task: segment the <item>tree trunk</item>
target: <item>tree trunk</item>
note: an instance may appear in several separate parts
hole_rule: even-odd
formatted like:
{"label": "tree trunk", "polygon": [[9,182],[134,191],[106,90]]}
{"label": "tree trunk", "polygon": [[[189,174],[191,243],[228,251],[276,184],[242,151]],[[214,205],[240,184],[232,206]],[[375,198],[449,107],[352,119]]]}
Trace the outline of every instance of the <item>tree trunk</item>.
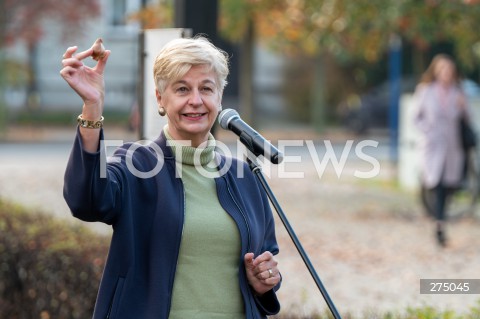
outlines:
{"label": "tree trunk", "polygon": [[427,66],[426,62],[425,61],[425,54],[423,50],[414,47],[412,51],[413,61],[413,73],[419,78],[422,73],[426,70]]}
{"label": "tree trunk", "polygon": [[325,58],[322,53],[318,53],[314,65],[314,73],[312,86],[311,107],[310,106],[311,114],[311,123],[317,132],[322,132],[325,128],[326,121],[325,120],[326,113],[325,110],[325,64],[324,66]]}
{"label": "tree trunk", "polygon": [[37,76],[37,69],[36,65],[37,61],[38,45],[35,43],[30,43],[28,46],[28,67],[29,77],[27,87],[27,108],[30,112],[39,108],[40,102],[38,87]]}
{"label": "tree trunk", "polygon": [[7,109],[5,101],[5,95],[4,93],[6,84],[5,83],[5,71],[4,73],[5,67],[5,63],[4,52],[2,48],[0,46],[0,140],[4,138],[6,134],[7,128],[7,122],[8,124],[7,118],[8,114],[7,113]]}
{"label": "tree trunk", "polygon": [[5,13],[1,13],[0,16],[2,20],[0,23],[0,139],[4,138],[6,134],[8,121],[7,120],[7,107],[5,101],[5,90],[6,84],[5,77],[5,38],[4,29],[5,23],[4,17]]}
{"label": "tree trunk", "polygon": [[240,63],[239,99],[241,115],[245,122],[250,123],[251,127],[255,125],[254,110],[253,87],[253,58],[254,36],[254,30],[253,23],[250,21],[248,25],[248,29],[241,43]]}

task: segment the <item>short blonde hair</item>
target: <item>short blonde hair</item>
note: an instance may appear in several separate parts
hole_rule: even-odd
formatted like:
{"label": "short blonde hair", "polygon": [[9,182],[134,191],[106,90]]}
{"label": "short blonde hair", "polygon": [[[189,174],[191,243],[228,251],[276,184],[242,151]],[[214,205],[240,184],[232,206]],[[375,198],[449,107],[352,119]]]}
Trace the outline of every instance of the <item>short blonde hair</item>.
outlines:
{"label": "short blonde hair", "polygon": [[218,89],[222,92],[227,83],[226,79],[229,73],[228,62],[228,56],[226,52],[213,45],[209,40],[204,37],[197,37],[193,38],[183,38],[175,39],[169,42],[164,46],[156,57],[153,70],[153,74],[156,87],[160,94],[164,92],[169,83],[173,82],[181,78],[189,71],[192,66],[203,65],[207,65],[210,69],[214,71],[217,81]]}

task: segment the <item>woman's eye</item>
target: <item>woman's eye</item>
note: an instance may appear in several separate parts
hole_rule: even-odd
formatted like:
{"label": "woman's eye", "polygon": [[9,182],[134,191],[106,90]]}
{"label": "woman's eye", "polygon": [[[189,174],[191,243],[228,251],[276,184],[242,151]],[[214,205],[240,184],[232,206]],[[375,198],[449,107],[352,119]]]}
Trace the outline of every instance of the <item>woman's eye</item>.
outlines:
{"label": "woman's eye", "polygon": [[209,87],[205,87],[201,89],[204,91],[211,92],[213,92],[213,88]]}
{"label": "woman's eye", "polygon": [[178,89],[177,87],[177,92],[182,93],[184,93],[188,91],[189,90],[185,87],[179,87]]}

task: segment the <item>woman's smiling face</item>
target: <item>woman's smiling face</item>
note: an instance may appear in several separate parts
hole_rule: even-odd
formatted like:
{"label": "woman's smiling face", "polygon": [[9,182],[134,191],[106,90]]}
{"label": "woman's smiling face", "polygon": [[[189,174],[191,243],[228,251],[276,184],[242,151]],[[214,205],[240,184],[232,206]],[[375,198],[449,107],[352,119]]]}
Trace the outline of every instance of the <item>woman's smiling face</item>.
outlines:
{"label": "woman's smiling face", "polygon": [[156,91],[157,101],[159,106],[165,109],[168,120],[168,126],[169,132],[173,139],[179,141],[184,140],[191,141],[192,146],[197,147],[202,143],[208,140],[209,133],[214,123],[221,108],[221,95],[214,71],[205,65],[191,66],[189,71],[181,78],[168,84],[164,92]]}

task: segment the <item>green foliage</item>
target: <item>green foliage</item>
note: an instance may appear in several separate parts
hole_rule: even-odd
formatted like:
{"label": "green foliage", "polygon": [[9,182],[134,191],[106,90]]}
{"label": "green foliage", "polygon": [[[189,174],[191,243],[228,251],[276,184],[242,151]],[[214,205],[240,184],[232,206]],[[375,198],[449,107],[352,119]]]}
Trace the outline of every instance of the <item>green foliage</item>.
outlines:
{"label": "green foliage", "polygon": [[480,300],[478,300],[477,305],[473,307],[470,308],[470,311],[467,316],[466,319],[480,319]]}
{"label": "green foliage", "polygon": [[220,3],[221,14],[220,26],[223,34],[231,39],[240,39],[245,31],[244,21],[253,21],[258,37],[269,43],[273,48],[282,52],[316,54],[320,52],[328,52],[341,61],[354,60],[363,60],[369,62],[377,62],[389,47],[392,34],[397,34],[405,41],[412,44],[417,50],[424,51],[437,42],[449,42],[454,44],[455,54],[466,68],[472,68],[479,61],[480,37],[479,32],[472,32],[480,19],[480,5],[471,1],[460,1],[434,0],[428,1],[406,0],[282,0],[275,1],[265,0],[247,1],[223,0]]}
{"label": "green foliage", "polygon": [[144,7],[130,15],[127,18],[128,21],[136,21],[140,23],[143,29],[167,28],[168,27],[173,27],[174,5],[172,0],[160,0],[156,2],[148,4]]}
{"label": "green foliage", "polygon": [[246,34],[248,29],[248,25],[252,20],[254,13],[252,10],[253,8],[252,4],[248,1],[228,0],[221,0],[220,12],[219,16],[220,22],[220,33],[231,40],[238,41]]}
{"label": "green foliage", "polygon": [[396,23],[398,31],[404,38],[410,41],[419,49],[425,49],[437,41],[453,42],[455,49],[455,54],[466,68],[472,68],[479,60],[479,56],[475,48],[478,47],[480,39],[479,34],[471,31],[475,29],[480,17],[480,4],[471,4],[472,1],[428,1],[422,2],[411,0],[404,0],[401,9],[401,13]]}
{"label": "green foliage", "polygon": [[[480,319],[480,308],[472,308],[471,311],[464,314],[458,314],[451,310],[441,311],[429,306],[423,306],[425,307],[411,308],[407,309],[404,314],[387,312],[382,314],[372,311],[366,312],[362,315],[354,316],[350,314],[341,315],[343,319]],[[305,315],[285,314],[274,316],[273,319],[333,319],[333,316],[329,310],[325,310],[324,312],[320,313]],[[288,309],[284,312],[288,313]]]}
{"label": "green foliage", "polygon": [[83,228],[74,227],[44,214],[27,212],[21,207],[13,204],[0,201],[0,318],[86,318],[91,317],[101,275],[107,254],[108,240],[97,235]]}

